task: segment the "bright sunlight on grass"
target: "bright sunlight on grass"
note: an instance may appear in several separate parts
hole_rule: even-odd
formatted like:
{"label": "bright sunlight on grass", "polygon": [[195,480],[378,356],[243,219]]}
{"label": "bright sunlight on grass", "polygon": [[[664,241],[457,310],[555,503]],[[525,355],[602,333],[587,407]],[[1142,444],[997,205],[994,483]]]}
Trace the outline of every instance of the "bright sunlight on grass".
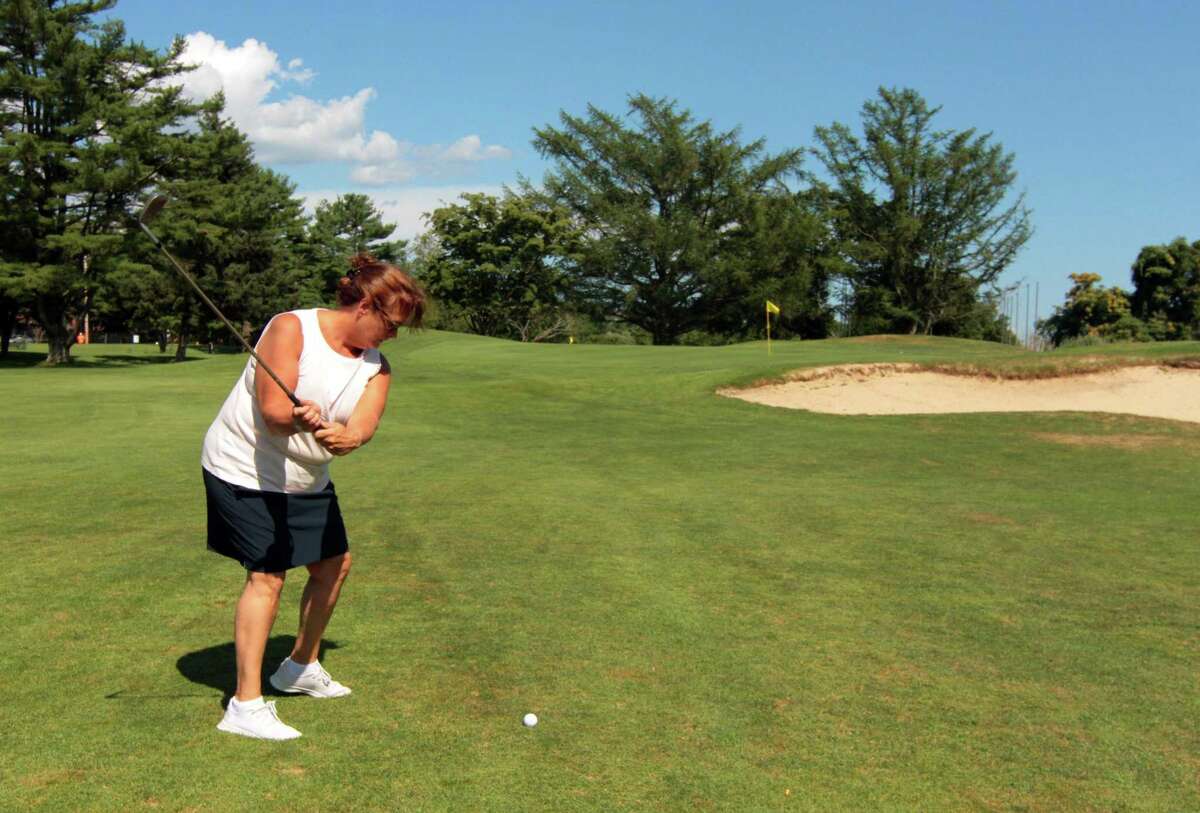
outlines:
{"label": "bright sunlight on grass", "polygon": [[[237,566],[205,550],[199,444],[245,357],[201,354],[185,364],[159,364],[153,351],[84,346],[74,369],[44,369],[15,358],[0,374],[9,413],[0,454],[6,586],[3,806],[18,809],[368,810],[865,809],[1185,810],[1198,808],[1200,563],[1195,502],[1200,425],[1082,413],[850,418],[774,409],[717,397],[717,387],[779,377],[801,366],[896,361],[1006,369],[1073,358],[969,341],[912,339],[785,342],[716,348],[529,345],[429,331],[385,346],[397,375],[384,425],[372,445],[332,466],[357,559],[321,659],[355,694],[342,701],[279,697],[281,713],[306,736],[278,745],[220,735],[214,728],[233,685],[232,612],[242,576]],[[302,578],[288,582],[267,667],[289,650]],[[1109,352],[1196,354],[1200,345],[1162,345]],[[534,730],[520,724],[527,711],[542,719]]]}

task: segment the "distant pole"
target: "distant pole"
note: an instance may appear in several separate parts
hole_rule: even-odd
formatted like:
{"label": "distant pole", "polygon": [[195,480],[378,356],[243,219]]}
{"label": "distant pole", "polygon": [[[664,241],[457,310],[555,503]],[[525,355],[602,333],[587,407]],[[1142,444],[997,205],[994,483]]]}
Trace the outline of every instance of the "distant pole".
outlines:
{"label": "distant pole", "polygon": [[1007,313],[1007,318],[1006,327],[1009,334],[1015,335],[1015,301],[1011,290],[1006,293],[1006,299],[1008,304]]}
{"label": "distant pole", "polygon": [[[1037,330],[1037,325],[1039,314],[1039,303],[1040,283],[1035,282],[1034,297],[1034,329]],[[1039,342],[1039,350],[1040,348],[1040,340]]]}
{"label": "distant pole", "polygon": [[1014,294],[1014,316],[1012,324],[1012,331],[1014,335],[1014,344],[1019,344],[1020,340],[1019,332],[1020,320],[1020,304],[1019,285]]}
{"label": "distant pole", "polygon": [[1012,310],[1011,331],[1014,337],[1014,345],[1019,344],[1019,314],[1020,308],[1019,287],[1012,292]]}
{"label": "distant pole", "polygon": [[[1018,338],[1018,343],[1022,346],[1024,346],[1025,341],[1023,328],[1024,322],[1021,316],[1019,316],[1017,322],[1016,331]],[[1016,293],[1019,305],[1021,300],[1021,288],[1018,286]],[[1026,299],[1024,310],[1027,310],[1027,301]],[[1020,309],[1018,313],[1023,313]]]}
{"label": "distant pole", "polygon": [[1013,289],[1013,344],[1019,344],[1022,338],[1017,334],[1020,332],[1021,316],[1021,302],[1020,288]]}
{"label": "distant pole", "polygon": [[1025,290],[1026,297],[1025,318],[1025,331],[1024,329],[1025,338],[1024,343],[1027,349],[1030,345],[1030,333],[1029,329],[1030,315],[1030,286],[1026,283]]}
{"label": "distant pole", "polygon": [[[90,292],[85,289],[84,303],[85,301],[84,322],[84,343],[90,343],[90,307],[91,301]],[[90,254],[84,254],[82,260],[83,272],[85,279],[88,277],[90,269]]]}

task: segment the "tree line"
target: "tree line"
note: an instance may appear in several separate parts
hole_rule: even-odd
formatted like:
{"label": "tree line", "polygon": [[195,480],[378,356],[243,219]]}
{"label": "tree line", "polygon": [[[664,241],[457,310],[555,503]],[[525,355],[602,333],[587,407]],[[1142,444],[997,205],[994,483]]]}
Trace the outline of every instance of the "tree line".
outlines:
{"label": "tree line", "polygon": [[1050,317],[1039,324],[1039,330],[1052,344],[1059,345],[1075,341],[1168,341],[1200,338],[1200,240],[1190,243],[1181,236],[1168,244],[1149,245],[1141,249],[1131,268],[1132,292],[1118,286],[1102,287],[1100,274],[1080,273],[1070,275],[1073,285],[1066,295],[1066,300]]}
{"label": "tree line", "polygon": [[232,319],[250,330],[278,310],[328,301],[347,255],[364,247],[383,257],[400,257],[404,244],[387,241],[391,231],[364,195],[350,195],[318,205],[309,217],[288,178],[256,164],[248,138],[221,115],[224,101],[220,94],[198,105],[185,100],[176,80],[184,72],[179,39],[163,53],[129,41],[120,20],[97,21],[96,15],[113,7],[115,0],[64,3],[51,0],[0,2],[0,164],[6,169],[0,180],[0,351],[5,352],[16,323],[36,323],[49,343],[48,364],[65,363],[86,314],[109,330],[136,332],[158,339],[164,350],[169,335],[181,359],[190,341],[212,337],[218,325],[132,225],[142,205],[155,194],[166,194],[174,201],[154,227]]}
{"label": "tree line", "polygon": [[499,196],[469,194],[426,215],[428,231],[410,244],[389,238],[394,229],[365,195],[347,194],[306,212],[291,180],[256,163],[248,138],[223,116],[221,95],[193,104],[179,90],[181,41],[162,52],[129,41],[120,20],[96,21],[116,0],[0,2],[0,252],[0,351],[17,323],[36,323],[49,343],[48,363],[65,363],[84,314],[111,331],[135,331],[173,343],[180,358],[190,343],[220,336],[218,326],[130,223],[151,195],[163,193],[173,200],[154,228],[233,321],[250,332],[278,310],[329,303],[348,254],[361,249],[408,265],[432,293],[439,326],[528,341],[564,340],[566,336],[618,341],[718,343],[759,337],[764,299],[781,306],[780,338],[876,333],[936,334],[1002,340],[1007,330],[996,306],[996,282],[1032,234],[1029,211],[1015,187],[1015,157],[988,133],[937,128],[938,109],[911,88],[883,88],[862,106],[858,131],[841,123],[815,128],[814,145],[769,152],[764,142],[701,120],[673,100],[634,94],[619,114],[592,106],[534,130],[533,145],[551,167],[539,182],[523,177]]}
{"label": "tree line", "polygon": [[781,306],[780,337],[824,338],[834,332],[935,334],[999,340],[1007,331],[996,307],[995,282],[1033,233],[1023,195],[1012,195],[1014,156],[984,133],[935,129],[937,112],[913,89],[883,89],[862,107],[861,136],[840,124],[816,128],[817,146],[767,153],[764,140],[744,141],[739,130],[720,131],[671,100],[634,95],[623,117],[591,106],[582,117],[563,112],[558,124],[535,129],[534,147],[553,164],[539,186],[526,179],[500,197],[473,195],[429,214],[430,230],[421,247],[421,271],[435,297],[470,330],[500,336],[554,335],[573,324],[631,326],[655,344],[744,340],[761,336],[764,299]]}

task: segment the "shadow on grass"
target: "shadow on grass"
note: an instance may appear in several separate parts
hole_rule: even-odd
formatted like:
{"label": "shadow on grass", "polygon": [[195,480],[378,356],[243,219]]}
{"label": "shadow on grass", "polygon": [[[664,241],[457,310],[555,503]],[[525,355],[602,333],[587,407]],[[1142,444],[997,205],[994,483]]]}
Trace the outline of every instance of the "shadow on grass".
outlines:
{"label": "shadow on grass", "polygon": [[[86,357],[81,357],[78,361],[81,365],[96,366],[123,366],[153,364],[177,363],[173,353],[144,355],[124,354],[102,354]],[[194,357],[188,356],[181,361],[186,362],[198,360]]]}
{"label": "shadow on grass", "polygon": [[[98,368],[112,368],[142,365],[175,363],[174,353],[160,354],[135,354],[105,353],[103,354],[73,356],[69,364],[45,369]],[[15,369],[36,367],[43,364],[47,353],[38,351],[11,351],[0,359],[0,369]],[[199,360],[197,356],[188,356],[182,361],[187,362]]]}
{"label": "shadow on grass", "polygon": [[[188,653],[180,657],[176,663],[179,672],[192,683],[217,689],[222,693],[221,706],[225,706],[236,690],[236,659],[234,642],[229,641],[225,643]],[[272,687],[267,679],[281,661],[289,655],[295,643],[295,635],[279,635],[268,639],[263,662],[262,688],[264,696],[283,696]],[[209,696],[209,692],[163,692],[132,690],[120,690],[107,695],[105,699],[120,700],[168,699],[203,696]],[[322,641],[319,657],[323,657],[326,651],[340,648],[336,641]]]}
{"label": "shadow on grass", "polygon": [[[183,655],[177,662],[177,667],[182,675],[193,682],[219,689],[222,693],[222,706],[226,705],[236,690],[236,659],[234,642],[229,642]],[[295,635],[278,635],[268,640],[263,661],[262,689],[265,696],[283,696],[270,685],[267,678],[291,652],[295,642]],[[318,659],[322,658],[326,651],[339,648],[336,641],[322,641]]]}
{"label": "shadow on grass", "polygon": [[19,351],[11,349],[6,355],[0,357],[0,369],[19,368],[23,368],[32,367],[45,360],[46,356],[46,352],[31,351],[23,350]]}

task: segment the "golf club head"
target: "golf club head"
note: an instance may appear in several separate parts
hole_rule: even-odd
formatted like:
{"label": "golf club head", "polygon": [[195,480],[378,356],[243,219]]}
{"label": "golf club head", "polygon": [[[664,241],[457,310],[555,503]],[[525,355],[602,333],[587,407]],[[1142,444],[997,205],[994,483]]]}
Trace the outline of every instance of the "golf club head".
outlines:
{"label": "golf club head", "polygon": [[148,224],[154,220],[161,212],[168,202],[168,198],[164,195],[157,195],[149,201],[145,207],[139,219],[142,224]]}

